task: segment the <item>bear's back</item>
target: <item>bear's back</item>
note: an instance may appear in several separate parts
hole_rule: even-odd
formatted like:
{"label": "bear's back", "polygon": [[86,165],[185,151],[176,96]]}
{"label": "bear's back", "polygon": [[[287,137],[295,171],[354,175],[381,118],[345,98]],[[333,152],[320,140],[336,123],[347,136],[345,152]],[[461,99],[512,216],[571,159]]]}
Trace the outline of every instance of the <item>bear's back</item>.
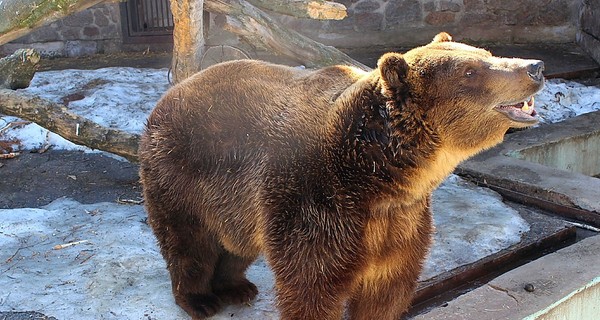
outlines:
{"label": "bear's back", "polygon": [[[258,220],[264,205],[263,198],[267,173],[280,170],[276,166],[283,165],[277,158],[292,159],[317,141],[326,122],[327,113],[333,106],[335,98],[365,74],[350,67],[331,67],[313,71],[276,65],[257,61],[244,60],[216,65],[187,79],[169,90],[160,100],[150,116],[140,143],[140,172],[148,205],[163,206],[176,210],[198,212],[196,219],[202,220],[206,226],[221,237],[222,244],[232,252],[257,252],[261,236],[256,234]],[[234,235],[226,230],[238,230]],[[221,221],[230,221],[227,226]]]}
{"label": "bear's back", "polygon": [[195,75],[169,90],[159,102],[148,120],[147,136],[162,137],[157,140],[166,141],[172,145],[162,149],[172,155],[175,160],[196,161],[202,158],[227,156],[233,153],[243,157],[262,152],[280,152],[287,146],[300,147],[305,143],[311,143],[316,139],[323,128],[327,113],[336,97],[363,76],[364,72],[344,66],[336,66],[312,71],[250,60],[241,60],[217,65]]}

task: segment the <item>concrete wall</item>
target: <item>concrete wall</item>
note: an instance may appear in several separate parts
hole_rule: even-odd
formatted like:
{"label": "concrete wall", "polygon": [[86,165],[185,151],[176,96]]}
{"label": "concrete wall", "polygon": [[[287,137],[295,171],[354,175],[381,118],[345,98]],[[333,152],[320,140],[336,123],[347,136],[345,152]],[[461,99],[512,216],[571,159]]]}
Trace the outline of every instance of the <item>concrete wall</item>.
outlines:
{"label": "concrete wall", "polygon": [[583,0],[580,15],[580,26],[581,28],[577,35],[577,39],[582,48],[583,48],[600,64],[600,1],[596,0]]}

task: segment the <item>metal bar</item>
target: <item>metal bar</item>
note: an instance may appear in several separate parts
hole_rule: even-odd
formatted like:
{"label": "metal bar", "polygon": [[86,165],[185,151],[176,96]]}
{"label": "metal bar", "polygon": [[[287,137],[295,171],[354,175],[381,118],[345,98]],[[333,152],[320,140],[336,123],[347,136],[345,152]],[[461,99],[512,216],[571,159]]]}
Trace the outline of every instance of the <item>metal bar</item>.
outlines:
{"label": "metal bar", "polygon": [[127,23],[130,36],[142,37],[156,35],[168,35],[172,34],[173,26],[173,19],[169,0],[128,0],[126,5],[127,9]]}
{"label": "metal bar", "polygon": [[164,1],[161,1],[159,0],[160,9],[159,22],[159,27],[161,28],[165,28],[166,26],[164,22],[165,16]]}

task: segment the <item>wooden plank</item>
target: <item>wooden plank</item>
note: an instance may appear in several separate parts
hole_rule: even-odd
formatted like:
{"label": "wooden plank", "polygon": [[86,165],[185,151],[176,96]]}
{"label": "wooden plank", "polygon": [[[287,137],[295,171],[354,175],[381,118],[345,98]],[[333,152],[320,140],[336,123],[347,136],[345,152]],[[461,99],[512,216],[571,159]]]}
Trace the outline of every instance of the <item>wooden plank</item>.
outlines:
{"label": "wooden plank", "polygon": [[462,266],[429,279],[420,282],[413,300],[413,307],[408,314],[413,316],[432,307],[440,305],[463,293],[472,289],[509,270],[534,259],[548,252],[559,248],[575,241],[576,228],[563,221],[544,215],[539,210],[516,203],[508,203],[508,204],[518,211],[521,215],[530,225],[530,229],[523,237],[520,243],[468,265]]}

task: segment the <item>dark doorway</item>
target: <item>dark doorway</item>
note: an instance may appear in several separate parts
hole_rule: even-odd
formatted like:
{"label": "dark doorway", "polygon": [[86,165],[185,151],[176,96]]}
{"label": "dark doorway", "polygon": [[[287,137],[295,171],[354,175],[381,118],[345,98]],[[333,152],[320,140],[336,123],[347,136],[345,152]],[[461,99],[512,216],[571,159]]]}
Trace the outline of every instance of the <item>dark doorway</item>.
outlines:
{"label": "dark doorway", "polygon": [[128,0],[121,3],[122,26],[124,42],[131,43],[141,43],[172,42],[172,36],[174,23],[169,0]]}

